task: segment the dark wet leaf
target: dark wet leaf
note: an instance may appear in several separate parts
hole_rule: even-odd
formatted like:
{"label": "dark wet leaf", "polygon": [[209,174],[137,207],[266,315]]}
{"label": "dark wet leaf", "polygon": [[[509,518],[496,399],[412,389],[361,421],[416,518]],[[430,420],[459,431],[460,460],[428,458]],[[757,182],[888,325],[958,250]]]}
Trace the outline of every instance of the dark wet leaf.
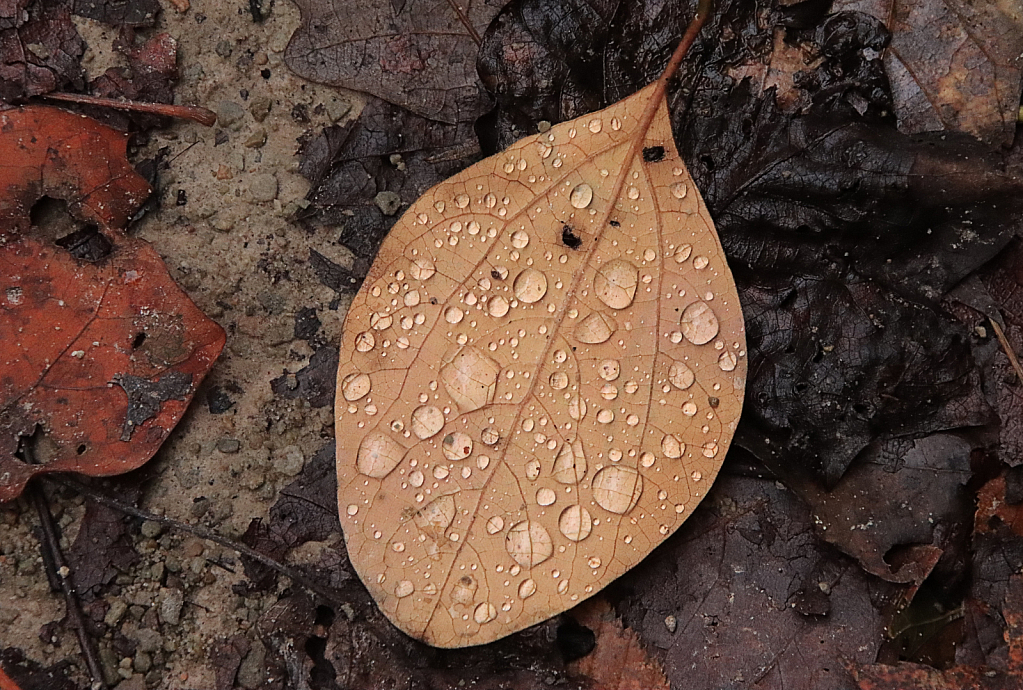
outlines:
{"label": "dark wet leaf", "polygon": [[475,69],[475,59],[481,36],[500,7],[500,0],[471,0],[457,3],[446,0],[427,0],[417,3],[389,3],[372,0],[295,0],[302,13],[302,25],[291,38],[285,58],[289,67],[299,75],[312,80],[367,92],[428,118],[448,123],[471,122],[491,106],[479,85]]}
{"label": "dark wet leaf", "polygon": [[68,561],[72,571],[75,588],[80,596],[95,596],[119,574],[126,573],[141,558],[134,547],[130,522],[123,513],[94,502],[88,502],[78,533],[67,554]]}
{"label": "dark wet leaf", "polygon": [[852,561],[834,552],[815,537],[812,516],[796,497],[773,481],[722,475],[682,532],[659,548],[639,567],[623,577],[610,593],[627,626],[636,630],[661,663],[671,685],[689,689],[730,687],[851,688],[840,658],[872,663],[884,634],[886,603],[893,601],[899,589],[864,575]]}
{"label": "dark wet leaf", "polygon": [[372,100],[355,122],[327,127],[322,133],[304,142],[300,151],[300,171],[313,185],[307,197],[312,205],[303,216],[315,223],[340,227],[339,242],[353,251],[359,260],[353,276],[333,271],[322,262],[314,261],[314,267],[323,282],[336,289],[348,289],[352,278],[361,279],[383,238],[401,213],[385,215],[375,199],[383,191],[399,195],[402,210],[429,188],[477,160],[479,153],[471,123],[447,125],[429,120],[382,101]]}
{"label": "dark wet leaf", "polygon": [[869,14],[887,23],[892,35],[890,44],[882,53],[885,67],[891,81],[895,113],[898,118],[900,131],[911,133],[934,131],[968,132],[993,145],[1010,145],[1014,136],[1023,78],[1019,57],[1023,52],[1023,18],[1016,4],[955,0],[836,0],[832,10],[853,10]]}
{"label": "dark wet leaf", "polygon": [[[174,103],[173,89],[178,77],[177,62],[177,40],[167,33],[158,33],[147,38],[139,37],[130,29],[123,29],[114,42],[113,48],[125,58],[126,66],[111,67],[90,83],[89,88],[92,95],[116,99],[123,99],[154,103]],[[165,119],[158,116],[123,112],[111,113],[109,109],[87,108],[88,112],[111,126],[121,129],[145,130],[161,124]]]}
{"label": "dark wet leaf", "polygon": [[210,662],[214,670],[216,690],[230,690],[235,687],[235,680],[240,666],[245,656],[249,652],[251,645],[245,635],[240,633],[214,643],[210,651]]}
{"label": "dark wet leaf", "polygon": [[59,90],[79,90],[84,84],[84,72],[80,64],[86,45],[73,24],[67,3],[62,0],[8,0],[0,5],[0,101],[15,102],[33,96]]}
{"label": "dark wet leaf", "polygon": [[624,627],[622,623],[603,596],[597,596],[572,610],[569,616],[578,621],[576,625],[586,631],[593,630],[588,636],[596,642],[595,649],[569,665],[571,671],[591,679],[600,690],[669,690],[668,681],[658,663],[650,657],[648,652],[634,631]]}
{"label": "dark wet leaf", "polygon": [[293,375],[294,384],[290,384],[292,377],[286,374],[271,381],[271,388],[275,394],[288,399],[305,399],[312,407],[325,407],[333,402],[336,383],[338,348],[333,345],[326,345],[315,351],[311,357],[308,365]]}
{"label": "dark wet leaf", "polygon": [[[12,646],[0,650],[0,687],[4,690],[82,690],[82,687],[71,680],[70,676],[75,670],[66,662],[47,668],[27,658],[21,649]],[[5,673],[11,683],[18,683],[12,686],[5,685]]]}

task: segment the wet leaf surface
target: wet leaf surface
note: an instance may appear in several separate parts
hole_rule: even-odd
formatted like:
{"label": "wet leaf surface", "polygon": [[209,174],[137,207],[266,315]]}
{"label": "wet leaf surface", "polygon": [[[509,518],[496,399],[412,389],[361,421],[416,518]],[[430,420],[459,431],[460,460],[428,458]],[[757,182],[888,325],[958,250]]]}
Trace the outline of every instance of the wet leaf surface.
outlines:
{"label": "wet leaf surface", "polygon": [[1020,92],[1023,87],[1023,67],[1018,59],[1023,50],[1023,16],[1015,3],[983,2],[977,3],[952,0],[838,0],[832,9],[863,12],[885,22],[892,34],[890,43],[883,52],[884,64],[889,78],[900,131],[911,133],[935,131],[967,132],[992,145],[1010,145],[1015,134]]}
{"label": "wet leaf surface", "polygon": [[56,667],[46,668],[26,658],[20,649],[13,647],[8,647],[0,651],[0,690],[80,690],[80,686],[69,679],[67,664],[62,664]]}
{"label": "wet leaf surface", "polygon": [[160,3],[156,0],[72,0],[73,14],[117,26],[148,27],[153,25],[160,11]]}
{"label": "wet leaf surface", "polygon": [[500,7],[498,0],[473,0],[457,3],[440,0],[403,4],[382,3],[371,0],[297,0],[303,22],[290,41],[285,58],[289,67],[299,75],[312,80],[367,92],[425,117],[447,123],[471,122],[491,107],[485,93],[480,87],[475,68],[475,59],[481,36]]}
{"label": "wet leaf surface", "polygon": [[[436,186],[415,202],[390,232],[346,318],[338,377],[337,415],[339,504],[351,561],[385,614],[408,634],[443,648],[486,643],[550,617],[593,594],[639,561],[688,517],[718,470],[741,407],[746,350],[734,286],[704,207],[674,147],[663,97],[667,77],[608,109],[529,137]],[[565,246],[565,225],[581,240],[581,246]]]}
{"label": "wet leaf surface", "polygon": [[[225,334],[219,326],[205,317],[170,277],[159,255],[145,242],[124,236],[120,230],[148,193],[148,185],[126,164],[124,135],[82,117],[47,107],[6,111],[0,118],[0,156],[4,161],[3,244],[0,248],[0,299],[0,357],[6,362],[0,395],[0,500],[16,498],[29,478],[41,472],[71,471],[92,475],[114,475],[138,467],[153,455],[182,415],[197,386],[223,347]],[[64,199],[73,216],[91,224],[63,238],[47,239],[37,231],[27,232],[30,208],[43,196]],[[32,464],[20,449],[26,441],[32,445]]]}
{"label": "wet leaf surface", "polygon": [[[139,561],[140,557],[134,546],[130,520],[121,513],[103,505],[89,502],[86,507],[79,531],[67,554],[68,561],[72,571],[75,588],[79,595],[88,598],[98,595],[103,587],[110,584],[118,574],[127,573],[131,567]],[[137,500],[138,490],[128,492],[126,499]]]}

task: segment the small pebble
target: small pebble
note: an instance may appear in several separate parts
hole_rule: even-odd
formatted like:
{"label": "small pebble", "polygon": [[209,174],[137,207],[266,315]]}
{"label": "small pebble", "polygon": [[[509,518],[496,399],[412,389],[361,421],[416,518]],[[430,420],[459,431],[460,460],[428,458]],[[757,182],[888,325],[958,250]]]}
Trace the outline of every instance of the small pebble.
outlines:
{"label": "small pebble", "polygon": [[272,104],[271,99],[265,96],[256,96],[251,100],[249,107],[249,111],[253,118],[258,122],[263,122],[271,110]]}
{"label": "small pebble", "polygon": [[261,148],[266,142],[267,138],[267,134],[265,130],[261,128],[257,128],[244,142],[244,146],[248,148]]}
{"label": "small pebble", "polygon": [[217,441],[216,447],[219,452],[230,454],[239,452],[241,445],[240,441],[238,439],[228,438],[222,438]]}
{"label": "small pebble", "polygon": [[274,468],[279,472],[287,476],[294,476],[300,473],[304,466],[305,458],[300,448],[296,445],[292,445],[286,447],[279,451],[274,460]]}
{"label": "small pebble", "polygon": [[374,201],[381,211],[386,216],[392,216],[396,214],[401,205],[401,199],[399,195],[392,191],[382,191],[375,196]]}
{"label": "small pebble", "polygon": [[673,615],[667,615],[664,620],[665,625],[668,631],[673,634],[677,631],[677,618]]}
{"label": "small pebble", "polygon": [[245,110],[238,103],[228,100],[220,102],[217,107],[217,124],[222,127],[229,127],[239,122],[245,115]]}
{"label": "small pebble", "polygon": [[273,174],[267,173],[254,175],[250,178],[249,185],[249,193],[253,200],[257,202],[268,202],[272,201],[277,197],[278,191],[278,180]]}

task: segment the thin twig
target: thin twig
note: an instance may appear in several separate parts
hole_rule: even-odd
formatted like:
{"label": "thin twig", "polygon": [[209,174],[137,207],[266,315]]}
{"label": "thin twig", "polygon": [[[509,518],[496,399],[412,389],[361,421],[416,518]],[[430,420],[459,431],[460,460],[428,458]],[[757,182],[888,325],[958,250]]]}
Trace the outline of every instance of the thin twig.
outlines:
{"label": "thin twig", "polygon": [[111,497],[93,488],[70,479],[49,474],[46,479],[78,492],[90,500],[140,519],[156,522],[165,526],[223,546],[255,561],[289,578],[296,584],[302,587],[336,607],[343,604],[334,593],[307,577],[299,571],[275,560],[249,547],[206,528],[191,525],[146,511]]}
{"label": "thin twig", "polygon": [[[39,516],[42,534],[41,545],[47,556],[44,560],[51,585],[62,591],[65,601],[68,621],[75,632],[89,673],[94,684],[104,688],[109,686],[105,682],[102,669],[94,642],[87,632],[80,604],[72,580],[72,573],[61,549],[56,525],[51,514],[46,497],[38,485],[29,485],[27,492]],[[24,452],[30,456],[30,450],[26,448]]]}
{"label": "thin twig", "polygon": [[989,321],[1004,351],[1021,382],[1023,382],[1023,368],[1020,363],[1001,327],[995,319],[989,316]]}
{"label": "thin twig", "polygon": [[93,96],[89,95],[58,92],[41,94],[42,98],[68,102],[106,107],[134,112],[140,112],[192,120],[206,126],[212,126],[216,121],[216,114],[206,108],[168,104],[142,102]]}

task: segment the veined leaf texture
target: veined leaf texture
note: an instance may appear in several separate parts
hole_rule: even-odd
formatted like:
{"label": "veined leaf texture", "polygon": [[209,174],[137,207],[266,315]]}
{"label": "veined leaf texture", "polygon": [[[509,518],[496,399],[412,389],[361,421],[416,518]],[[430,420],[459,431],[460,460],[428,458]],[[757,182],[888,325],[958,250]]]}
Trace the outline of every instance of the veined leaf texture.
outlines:
{"label": "veined leaf texture", "polygon": [[[635,565],[685,521],[708,490],[720,467],[738,422],[743,398],[747,357],[742,315],[735,286],[706,207],[674,145],[663,94],[672,66],[659,81],[608,108],[526,138],[434,187],[413,204],[391,231],[346,317],[338,374],[336,421],[339,511],[351,561],[385,615],[407,634],[439,647],[484,644],[548,618],[584,600]],[[676,68],[685,44],[671,61]]]}

